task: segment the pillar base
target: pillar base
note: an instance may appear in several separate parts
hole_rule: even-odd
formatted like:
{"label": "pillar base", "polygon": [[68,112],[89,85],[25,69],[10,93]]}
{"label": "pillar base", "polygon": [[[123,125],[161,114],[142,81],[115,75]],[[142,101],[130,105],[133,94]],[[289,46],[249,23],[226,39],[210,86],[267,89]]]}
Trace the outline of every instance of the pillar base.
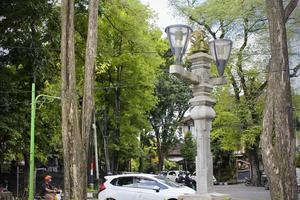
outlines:
{"label": "pillar base", "polygon": [[229,195],[225,194],[218,193],[212,192],[213,193],[196,194],[190,194],[184,195],[179,197],[178,200],[230,200]]}

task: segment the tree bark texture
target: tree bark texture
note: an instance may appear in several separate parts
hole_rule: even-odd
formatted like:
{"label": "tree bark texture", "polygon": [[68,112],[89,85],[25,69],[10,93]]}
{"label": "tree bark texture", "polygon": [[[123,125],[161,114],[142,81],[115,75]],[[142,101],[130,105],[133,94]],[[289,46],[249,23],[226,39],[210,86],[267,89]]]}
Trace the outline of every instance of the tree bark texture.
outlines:
{"label": "tree bark texture", "polygon": [[269,24],[269,29],[271,52],[271,60],[268,78],[268,83],[266,103],[265,105],[263,123],[263,131],[261,138],[262,155],[266,173],[269,179],[271,196],[272,200],[294,200],[298,199],[297,194],[297,188],[295,162],[295,134],[293,130],[292,105],[291,94],[289,71],[289,66],[287,42],[286,29],[285,25],[287,17],[286,13],[290,14],[291,4],[297,5],[298,0],[291,0],[285,10],[282,0],[266,0],[266,6]]}
{"label": "tree bark texture", "polygon": [[89,137],[91,129],[93,114],[93,109],[94,103],[93,99],[94,79],[94,68],[96,56],[97,48],[97,34],[98,10],[99,0],[90,0],[89,7],[89,13],[88,32],[86,49],[85,64],[85,69],[84,90],[82,110],[82,137],[84,142],[84,146],[86,150],[89,143]]}
{"label": "tree bark texture", "polygon": [[255,186],[259,186],[261,185],[260,180],[259,162],[258,156],[257,149],[256,147],[255,147],[252,149],[247,150],[247,155],[249,159],[251,170],[251,185]]}
{"label": "tree bark texture", "polygon": [[80,200],[85,199],[85,196],[82,181],[82,165],[81,158],[83,150],[82,146],[83,146],[80,132],[78,112],[77,97],[76,88],[75,65],[74,33],[74,0],[62,0],[61,15],[62,22],[61,26],[62,30],[61,41],[61,59],[62,95],[61,93],[62,101],[62,133],[64,156],[64,195],[65,195],[64,199]]}
{"label": "tree bark texture", "polygon": [[61,14],[62,23],[61,50],[61,65],[62,87],[62,132],[64,155],[64,169],[65,199],[79,200],[86,199],[87,177],[87,160],[89,139],[92,121],[93,101],[93,92],[94,66],[96,54],[97,40],[98,0],[90,0],[89,9],[89,17],[88,32],[86,52],[85,75],[84,91],[82,115],[82,130],[80,130],[76,86],[75,58],[74,39],[74,0],[63,0]]}
{"label": "tree bark texture", "polygon": [[[93,116],[94,102],[93,98],[94,88],[94,73],[97,48],[98,15],[98,11],[99,1],[97,0],[90,0],[89,5],[88,31],[87,38],[86,46],[85,65],[84,91],[83,99],[81,123],[82,127],[81,133],[83,144],[83,150],[85,151],[81,159],[82,162],[86,164],[86,168],[88,165],[88,161],[87,157],[88,157],[89,142]],[[87,173],[84,167],[83,175],[84,193],[86,193],[87,183]]]}

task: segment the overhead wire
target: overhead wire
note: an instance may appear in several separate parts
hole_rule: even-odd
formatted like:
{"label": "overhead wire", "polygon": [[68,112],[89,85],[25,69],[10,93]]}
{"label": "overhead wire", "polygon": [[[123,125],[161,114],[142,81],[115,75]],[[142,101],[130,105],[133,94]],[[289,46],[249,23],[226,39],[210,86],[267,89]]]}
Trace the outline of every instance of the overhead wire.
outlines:
{"label": "overhead wire", "polygon": [[[60,49],[56,48],[40,47],[35,47],[17,46],[9,46],[3,45],[1,46],[0,47],[0,51],[4,52],[5,51],[9,51],[9,49],[21,49],[36,50],[40,49],[41,50],[47,50],[60,52]],[[243,53],[244,56],[261,55],[271,56],[271,52],[255,52],[251,53]],[[132,51],[126,53],[137,54],[157,54],[160,52],[156,51]],[[300,51],[298,52],[289,52],[289,55],[300,55]],[[300,44],[296,44],[298,45],[294,45],[287,48],[289,49],[296,48],[296,47],[300,47]],[[102,50],[100,53],[110,53],[112,52]],[[193,53],[187,52],[186,51],[185,55],[190,55]],[[232,55],[238,55],[238,53],[232,53]],[[279,49],[275,49],[275,50],[279,50],[283,48],[277,48]]]}
{"label": "overhead wire", "polygon": [[33,91],[26,90],[28,91],[24,90],[3,90],[5,91],[0,91],[0,93],[14,93],[12,94],[17,93],[30,93]]}
{"label": "overhead wire", "polygon": [[0,104],[0,107],[11,107],[13,105],[20,105],[21,104],[27,106],[31,105],[31,102],[27,101],[22,102],[18,101],[19,102],[9,103]]}

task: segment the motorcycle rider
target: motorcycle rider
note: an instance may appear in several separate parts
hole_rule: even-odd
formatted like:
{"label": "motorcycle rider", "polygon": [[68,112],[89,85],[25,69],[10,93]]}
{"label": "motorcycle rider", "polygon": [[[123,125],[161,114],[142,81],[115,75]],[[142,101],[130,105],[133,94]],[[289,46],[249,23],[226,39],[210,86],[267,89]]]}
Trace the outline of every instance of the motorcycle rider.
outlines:
{"label": "motorcycle rider", "polygon": [[52,177],[50,175],[46,175],[44,178],[44,183],[42,185],[42,195],[45,199],[46,200],[55,200],[56,196],[56,193],[60,191],[59,190],[51,185]]}

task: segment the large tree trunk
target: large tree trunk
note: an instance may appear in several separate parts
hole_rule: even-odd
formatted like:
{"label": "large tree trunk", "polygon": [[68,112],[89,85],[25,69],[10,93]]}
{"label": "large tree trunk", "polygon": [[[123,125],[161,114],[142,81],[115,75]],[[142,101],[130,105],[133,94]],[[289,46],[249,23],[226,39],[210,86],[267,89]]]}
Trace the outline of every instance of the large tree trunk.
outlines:
{"label": "large tree trunk", "polygon": [[88,31],[86,48],[85,65],[84,93],[83,99],[82,112],[82,132],[83,150],[85,151],[82,157],[81,161],[86,164],[86,168],[83,171],[83,178],[82,176],[84,187],[84,193],[86,193],[87,183],[87,172],[88,162],[88,157],[87,159],[88,153],[89,141],[92,123],[94,104],[93,98],[94,88],[94,68],[97,49],[97,36],[98,12],[99,0],[90,0],[89,5],[89,12]]}
{"label": "large tree trunk", "polygon": [[61,52],[61,65],[62,87],[62,95],[61,93],[62,101],[62,133],[64,156],[64,192],[65,196],[64,199],[80,200],[85,199],[83,179],[82,178],[82,165],[81,158],[83,154],[83,147],[79,124],[77,100],[76,86],[75,65],[74,35],[74,0],[64,0],[62,3],[62,21]]}
{"label": "large tree trunk", "polygon": [[98,0],[91,0],[89,7],[89,20],[86,56],[85,83],[82,118],[82,132],[80,131],[78,109],[76,86],[75,60],[74,37],[74,0],[64,0],[62,3],[62,26],[61,49],[61,65],[62,87],[62,132],[64,155],[64,177],[65,199],[79,200],[86,199],[87,173],[87,158],[89,135],[92,121],[93,97],[93,79],[95,56],[96,56],[97,32]]}
{"label": "large tree trunk", "polygon": [[286,29],[285,24],[289,16],[296,6],[298,1],[299,0],[291,0],[285,10],[284,8],[282,0],[266,0],[266,6],[269,24],[269,28],[271,51],[271,63],[268,76],[268,85],[266,103],[264,112],[263,127],[263,132],[261,136],[262,155],[266,173],[269,179],[271,196],[272,200],[294,200],[298,199],[297,194],[297,188],[295,162],[295,134],[293,129],[292,106],[289,70],[289,65],[287,44]]}

